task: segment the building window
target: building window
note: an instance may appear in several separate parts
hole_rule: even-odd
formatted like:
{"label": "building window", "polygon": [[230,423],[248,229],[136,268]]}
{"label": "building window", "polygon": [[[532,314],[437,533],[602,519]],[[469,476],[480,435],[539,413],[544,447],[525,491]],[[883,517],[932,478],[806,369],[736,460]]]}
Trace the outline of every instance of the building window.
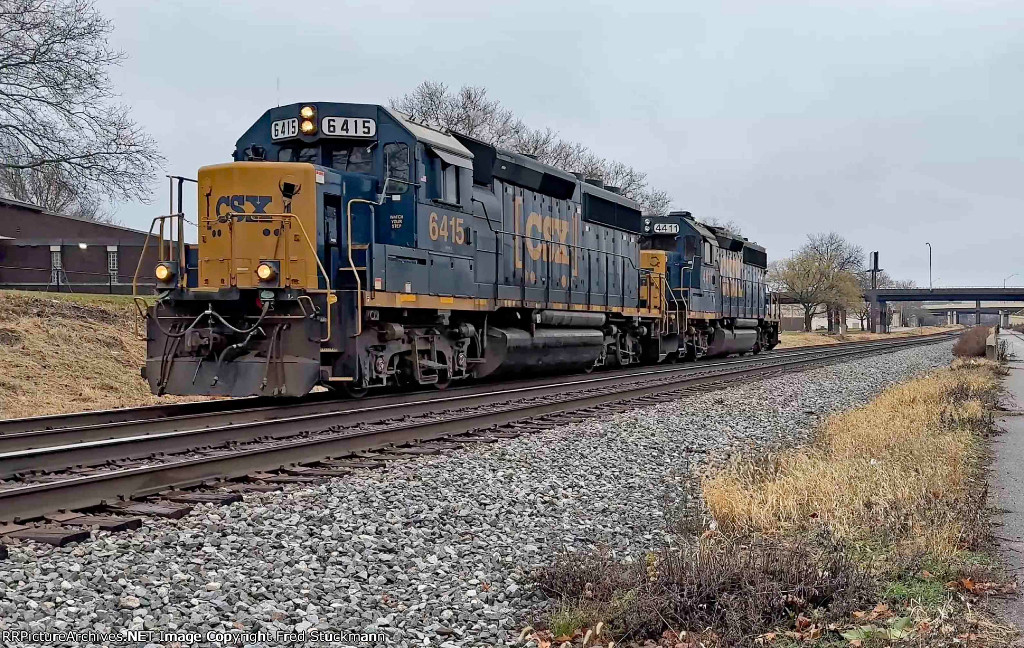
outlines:
{"label": "building window", "polygon": [[107,250],[107,260],[109,280],[112,283],[118,283],[118,255],[116,247],[110,246]]}
{"label": "building window", "polygon": [[62,254],[59,246],[51,246],[51,267],[50,284],[60,284],[60,277],[63,271],[62,258]]}

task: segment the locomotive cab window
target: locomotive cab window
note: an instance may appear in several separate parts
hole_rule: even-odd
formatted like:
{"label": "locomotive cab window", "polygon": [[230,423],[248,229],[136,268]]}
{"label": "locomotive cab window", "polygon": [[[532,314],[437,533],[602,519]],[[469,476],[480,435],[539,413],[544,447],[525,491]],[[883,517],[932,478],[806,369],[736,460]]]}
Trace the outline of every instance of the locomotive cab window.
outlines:
{"label": "locomotive cab window", "polygon": [[470,209],[470,197],[472,182],[472,160],[440,148],[430,147],[430,167],[433,171],[433,177],[432,182],[434,199],[452,205],[457,205],[465,209]]}
{"label": "locomotive cab window", "polygon": [[388,143],[383,148],[386,166],[386,178],[403,181],[388,183],[388,194],[399,194],[408,192],[410,177],[410,154],[408,145],[404,143]]}
{"label": "locomotive cab window", "polygon": [[320,163],[318,147],[296,147],[294,148],[283,148],[278,151],[278,162],[297,162],[317,164]]}
{"label": "locomotive cab window", "polygon": [[644,237],[641,241],[641,249],[649,249],[673,252],[678,250],[677,237],[671,236],[654,236],[652,237]]}
{"label": "locomotive cab window", "polygon": [[373,159],[372,146],[368,146],[364,143],[360,143],[349,146],[344,145],[331,147],[328,151],[328,158],[333,169],[346,172],[373,174]]}
{"label": "locomotive cab window", "polygon": [[442,162],[442,199],[447,202],[454,204],[460,204],[459,178],[458,167]]}

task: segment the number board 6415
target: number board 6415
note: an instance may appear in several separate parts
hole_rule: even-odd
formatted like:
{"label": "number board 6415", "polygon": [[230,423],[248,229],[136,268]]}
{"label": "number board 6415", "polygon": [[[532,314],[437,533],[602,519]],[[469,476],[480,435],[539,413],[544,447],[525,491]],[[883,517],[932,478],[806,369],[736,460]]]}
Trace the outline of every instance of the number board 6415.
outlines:
{"label": "number board 6415", "polygon": [[321,132],[324,136],[333,137],[371,138],[376,136],[376,123],[374,119],[368,118],[340,117],[329,116],[322,118]]}

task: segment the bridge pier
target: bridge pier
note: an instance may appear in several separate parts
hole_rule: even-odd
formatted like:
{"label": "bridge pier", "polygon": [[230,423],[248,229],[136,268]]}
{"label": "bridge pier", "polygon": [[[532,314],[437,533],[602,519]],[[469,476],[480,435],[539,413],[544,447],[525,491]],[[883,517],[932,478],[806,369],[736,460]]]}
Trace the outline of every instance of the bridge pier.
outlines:
{"label": "bridge pier", "polygon": [[877,333],[887,333],[889,328],[888,323],[888,306],[887,302],[881,301],[872,301],[870,306],[871,330]]}
{"label": "bridge pier", "polygon": [[980,300],[976,300],[975,307],[975,324],[976,326],[981,324],[981,304]]}

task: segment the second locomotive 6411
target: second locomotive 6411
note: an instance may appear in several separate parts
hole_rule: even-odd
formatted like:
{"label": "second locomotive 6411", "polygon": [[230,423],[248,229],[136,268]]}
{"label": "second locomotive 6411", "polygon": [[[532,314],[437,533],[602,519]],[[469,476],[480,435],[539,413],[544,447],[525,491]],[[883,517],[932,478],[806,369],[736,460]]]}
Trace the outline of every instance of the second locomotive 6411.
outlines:
{"label": "second locomotive 6411", "polygon": [[271,108],[239,138],[232,162],[201,168],[198,175],[198,244],[181,244],[182,214],[159,217],[154,224],[177,226],[179,242],[160,246],[157,301],[147,312],[148,354],[145,373],[154,394],[302,395],[317,385],[343,388],[353,395],[381,386],[449,385],[449,381],[528,371],[567,372],[771,349],[778,341],[778,318],[765,283],[765,249],[719,228],[701,225],[685,211],[650,218],[615,189],[461,135],[437,131],[383,106],[319,102]]}

